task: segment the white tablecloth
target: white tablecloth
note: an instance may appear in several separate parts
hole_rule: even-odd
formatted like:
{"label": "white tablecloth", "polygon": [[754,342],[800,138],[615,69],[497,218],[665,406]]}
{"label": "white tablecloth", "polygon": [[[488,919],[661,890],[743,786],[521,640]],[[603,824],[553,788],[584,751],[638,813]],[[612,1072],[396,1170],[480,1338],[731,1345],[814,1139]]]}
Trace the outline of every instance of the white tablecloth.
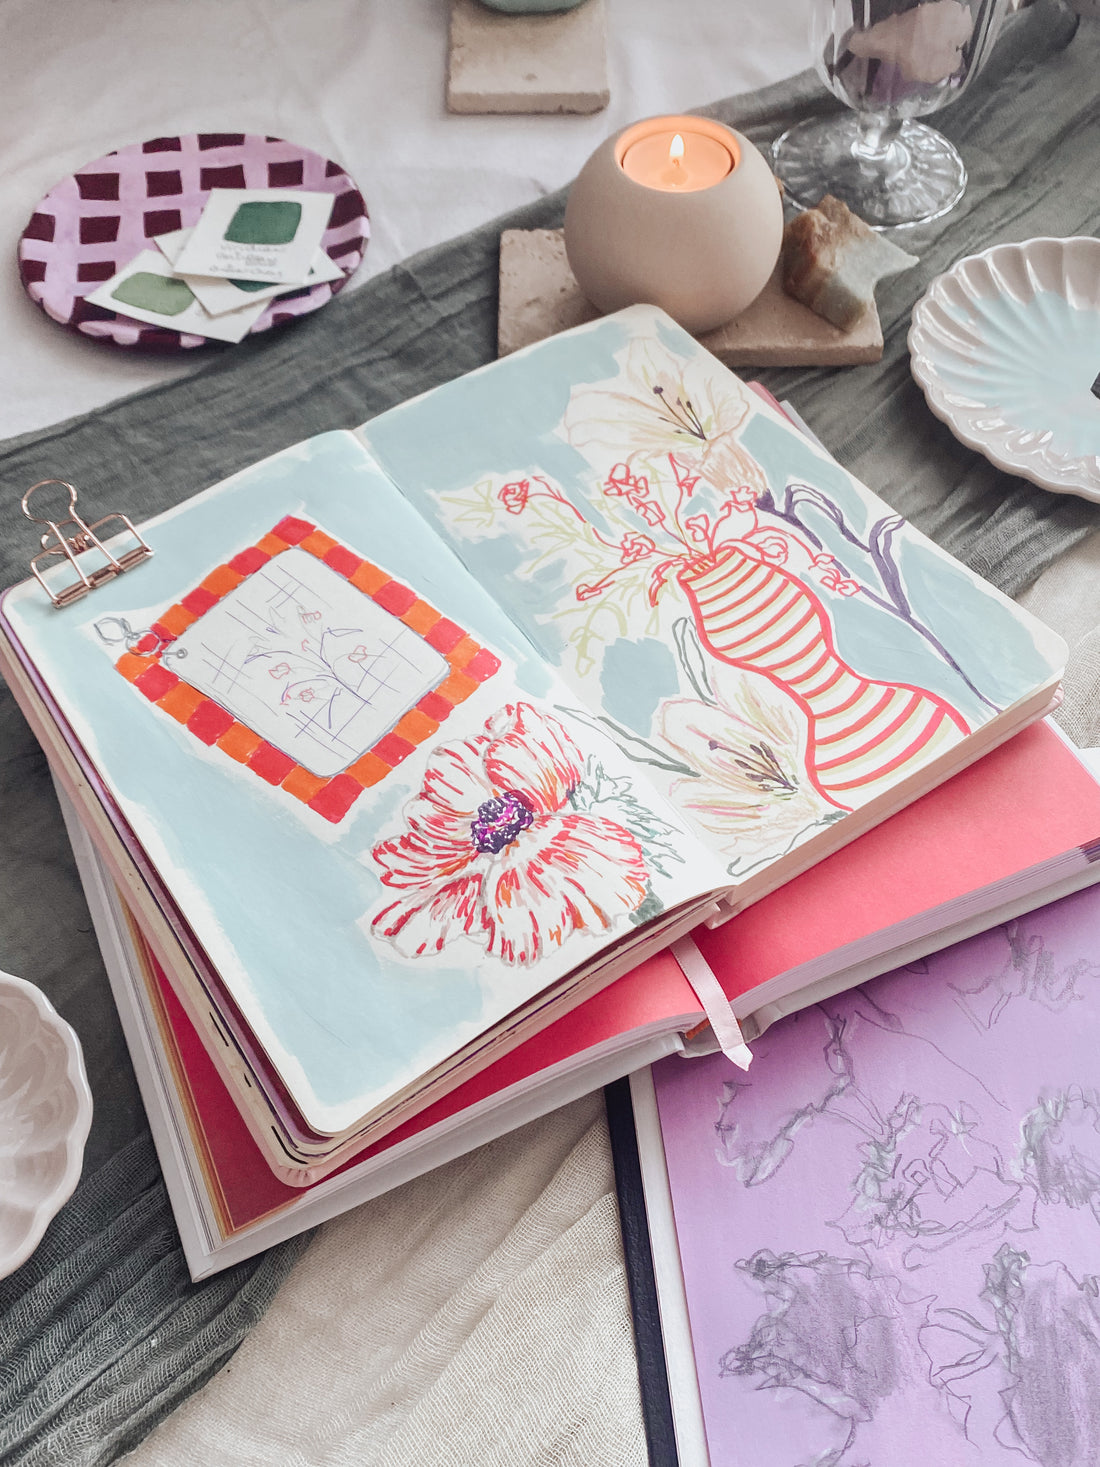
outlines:
{"label": "white tablecloth", "polygon": [[[254,131],[287,137],[339,161],[360,184],[371,215],[372,237],[359,280],[566,183],[604,136],[640,116],[688,108],[779,79],[809,64],[803,0],[607,0],[612,104],[595,116],[450,116],[444,106],[449,0],[0,0],[0,222],[0,255],[12,262],[19,237],[39,197],[73,170],[119,146],[181,131]],[[99,345],[52,325],[24,295],[13,267],[0,280],[0,437],[46,426],[194,366]]]}
{"label": "white tablecloth", "polygon": [[[8,268],[0,281],[0,435],[9,436],[51,424],[196,366],[199,359],[146,357],[94,343],[54,326],[21,292],[14,261],[17,240],[39,197],[72,170],[121,145],[179,131],[260,131],[293,139],[340,161],[360,184],[371,212],[372,238],[359,279],[564,184],[607,133],[642,115],[688,108],[779,79],[807,65],[804,0],[608,0],[611,108],[592,117],[450,117],[443,106],[448,0],[2,0],[0,42],[0,210]],[[135,1467],[232,1464],[556,1464],[639,1464],[645,1459],[630,1321],[602,1104],[598,1095],[558,1113],[328,1225],[231,1364],[145,1441],[130,1458]]]}

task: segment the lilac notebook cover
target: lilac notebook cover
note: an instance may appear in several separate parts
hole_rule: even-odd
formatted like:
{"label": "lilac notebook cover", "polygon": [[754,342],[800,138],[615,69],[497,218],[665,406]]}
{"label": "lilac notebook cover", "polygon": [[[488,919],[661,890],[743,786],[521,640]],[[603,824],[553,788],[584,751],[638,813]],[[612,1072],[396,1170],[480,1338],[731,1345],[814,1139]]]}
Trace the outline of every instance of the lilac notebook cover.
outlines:
{"label": "lilac notebook cover", "polygon": [[755,1062],[743,1076],[722,1057],[662,1060],[654,1072],[711,1461],[724,1467],[922,1467],[1034,1463],[1076,1467],[1100,1460],[1100,889],[1086,890],[778,1023],[754,1046]]}

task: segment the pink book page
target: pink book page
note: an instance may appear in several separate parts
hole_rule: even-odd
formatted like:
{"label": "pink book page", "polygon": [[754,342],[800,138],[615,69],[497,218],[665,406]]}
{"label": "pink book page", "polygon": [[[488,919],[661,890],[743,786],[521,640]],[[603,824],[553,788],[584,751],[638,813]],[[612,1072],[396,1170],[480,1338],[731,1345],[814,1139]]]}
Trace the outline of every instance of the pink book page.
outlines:
{"label": "pink book page", "polygon": [[1100,838],[1100,785],[1047,723],[1031,726],[885,822],[716,929],[696,932],[695,941],[731,999],[795,966],[1082,845]]}
{"label": "pink book page", "polygon": [[722,1467],[830,1467],[1045,1464],[1084,1467],[1100,1459],[1100,892],[1093,887],[777,1023],[757,1044],[751,1072],[742,1075],[720,1055],[686,1062],[676,1056],[653,1067],[711,1462]]}

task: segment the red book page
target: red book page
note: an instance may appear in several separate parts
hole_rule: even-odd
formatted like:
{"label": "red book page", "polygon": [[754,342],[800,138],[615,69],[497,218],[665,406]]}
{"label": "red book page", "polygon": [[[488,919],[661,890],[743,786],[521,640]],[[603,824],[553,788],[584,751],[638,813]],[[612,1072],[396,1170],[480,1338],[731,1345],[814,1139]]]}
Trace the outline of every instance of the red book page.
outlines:
{"label": "red book page", "polygon": [[[312,1189],[286,1185],[271,1169],[155,956],[141,943],[146,982],[160,1021],[161,1037],[224,1236],[228,1236],[295,1201]],[[376,1144],[348,1160],[333,1176],[479,1101],[595,1045],[655,1023],[670,1027],[680,1015],[701,1015],[700,1006],[674,958],[666,951],[648,960],[499,1060]]]}
{"label": "red book page", "polygon": [[1052,729],[1040,722],[1018,734],[928,794],[741,913],[724,927],[694,933],[696,942],[730,998],[744,994],[765,981],[814,958],[1100,838],[1100,785]]}

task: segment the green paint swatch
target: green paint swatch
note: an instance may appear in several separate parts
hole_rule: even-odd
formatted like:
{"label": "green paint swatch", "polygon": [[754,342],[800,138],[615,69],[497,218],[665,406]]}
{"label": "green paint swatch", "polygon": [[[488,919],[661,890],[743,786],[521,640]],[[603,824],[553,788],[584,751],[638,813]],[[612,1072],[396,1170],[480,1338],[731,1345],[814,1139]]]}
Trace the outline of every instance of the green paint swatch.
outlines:
{"label": "green paint swatch", "polygon": [[293,240],[301,220],[302,204],[290,201],[250,201],[239,205],[224,234],[225,241],[248,244],[267,245],[282,245]]}
{"label": "green paint swatch", "polygon": [[175,316],[186,310],[195,301],[195,296],[185,282],[179,279],[165,277],[146,271],[137,271],[121,282],[111,291],[111,298],[125,305],[129,305],[164,316]]}
{"label": "green paint swatch", "polygon": [[270,288],[270,282],[261,282],[245,280],[232,279],[230,283],[239,290],[250,293]]}

